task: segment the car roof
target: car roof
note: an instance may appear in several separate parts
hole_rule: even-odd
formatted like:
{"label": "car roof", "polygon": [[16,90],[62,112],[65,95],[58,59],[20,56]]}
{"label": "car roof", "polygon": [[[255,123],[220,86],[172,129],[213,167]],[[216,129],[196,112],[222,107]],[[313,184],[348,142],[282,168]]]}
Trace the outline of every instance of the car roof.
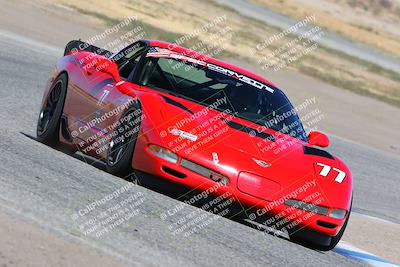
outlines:
{"label": "car roof", "polygon": [[206,55],[201,54],[195,51],[179,46],[175,44],[157,40],[145,40],[150,46],[154,47],[158,47],[182,54],[186,56],[191,57],[195,59],[200,59],[203,61],[228,69],[246,76],[253,79],[274,87],[274,89],[278,89],[274,84],[262,77],[235,65],[224,62],[211,57]]}

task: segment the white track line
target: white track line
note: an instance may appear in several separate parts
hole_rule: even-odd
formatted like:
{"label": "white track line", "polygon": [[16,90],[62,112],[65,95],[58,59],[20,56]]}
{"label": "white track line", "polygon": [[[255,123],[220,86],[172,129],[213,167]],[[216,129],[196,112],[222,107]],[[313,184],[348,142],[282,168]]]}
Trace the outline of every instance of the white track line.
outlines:
{"label": "white track line", "polygon": [[347,242],[341,241],[334,249],[333,251],[344,256],[351,258],[357,259],[369,264],[370,265],[376,267],[398,267],[399,265],[391,263],[376,256],[375,255],[360,249]]}

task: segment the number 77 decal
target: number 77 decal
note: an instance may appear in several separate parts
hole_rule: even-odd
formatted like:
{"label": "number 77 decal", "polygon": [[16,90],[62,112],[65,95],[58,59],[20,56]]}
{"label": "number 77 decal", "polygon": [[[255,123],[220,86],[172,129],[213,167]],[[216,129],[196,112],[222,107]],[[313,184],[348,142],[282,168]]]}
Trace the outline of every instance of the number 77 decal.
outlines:
{"label": "number 77 decal", "polygon": [[346,174],[346,173],[341,170],[340,170],[336,168],[332,168],[331,166],[320,163],[315,163],[319,166],[323,167],[321,171],[320,170],[320,175],[324,177],[328,176],[329,172],[330,174],[331,169],[333,169],[333,171],[337,172],[337,177],[336,175],[335,181],[339,183],[342,183],[345,178]]}

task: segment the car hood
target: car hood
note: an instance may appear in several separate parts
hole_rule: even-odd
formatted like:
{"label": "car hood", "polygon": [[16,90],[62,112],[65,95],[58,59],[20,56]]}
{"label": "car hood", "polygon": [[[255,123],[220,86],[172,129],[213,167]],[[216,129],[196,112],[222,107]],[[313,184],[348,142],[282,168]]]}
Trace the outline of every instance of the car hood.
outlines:
{"label": "car hood", "polygon": [[[336,157],[323,150],[311,147],[303,141],[267,128],[262,128],[258,125],[222,112],[217,111],[181,98],[164,94],[158,94],[160,112],[163,121],[157,126],[165,146],[182,157],[225,175],[231,179],[233,183],[238,184],[238,178],[243,173],[255,175],[279,184],[279,192],[267,200],[275,200],[283,194],[288,194],[307,184],[312,186],[314,191],[324,192],[325,199],[322,203],[328,205],[329,200],[335,199],[338,192],[344,192],[348,195],[339,205],[346,203],[351,194],[347,192],[351,185],[351,179],[347,179],[340,184],[335,181],[334,173],[325,177],[321,177],[321,164],[327,165],[333,168],[342,170],[350,177],[350,172],[344,164]],[[303,199],[313,191],[305,190],[309,192],[297,192],[295,199]]]}

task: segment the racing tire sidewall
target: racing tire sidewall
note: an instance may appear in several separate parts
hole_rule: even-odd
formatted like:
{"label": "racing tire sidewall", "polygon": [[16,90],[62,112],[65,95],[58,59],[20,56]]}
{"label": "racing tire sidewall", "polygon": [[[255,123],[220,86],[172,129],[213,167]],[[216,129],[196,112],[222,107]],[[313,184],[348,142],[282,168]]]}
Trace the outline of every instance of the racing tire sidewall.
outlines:
{"label": "racing tire sidewall", "polygon": [[[55,80],[52,85],[51,89],[43,105],[46,105],[47,101],[55,87],[59,83],[61,83],[61,90],[60,95],[53,114],[49,122],[46,130],[42,133],[39,131],[40,115],[39,116],[37,125],[37,129],[36,133],[38,141],[53,147],[58,145],[59,141],[60,127],[60,119],[63,111],[67,88],[68,79],[66,74],[64,73],[59,76]],[[43,111],[44,106],[42,106],[40,113]]]}
{"label": "racing tire sidewall", "polygon": [[[107,153],[106,167],[108,172],[115,175],[123,178],[127,180],[131,179],[130,175],[134,174],[134,171],[132,167],[132,160],[136,142],[139,134],[141,121],[140,117],[134,114],[133,119],[134,121],[138,121],[134,128],[136,130],[130,129],[133,131],[129,136],[129,140],[120,159],[114,163],[110,163],[109,156],[111,149],[110,146]],[[140,109],[140,107],[132,107],[125,112],[123,116],[121,116],[120,122],[130,114],[133,114],[135,111]],[[117,126],[115,131],[118,131]]]}

